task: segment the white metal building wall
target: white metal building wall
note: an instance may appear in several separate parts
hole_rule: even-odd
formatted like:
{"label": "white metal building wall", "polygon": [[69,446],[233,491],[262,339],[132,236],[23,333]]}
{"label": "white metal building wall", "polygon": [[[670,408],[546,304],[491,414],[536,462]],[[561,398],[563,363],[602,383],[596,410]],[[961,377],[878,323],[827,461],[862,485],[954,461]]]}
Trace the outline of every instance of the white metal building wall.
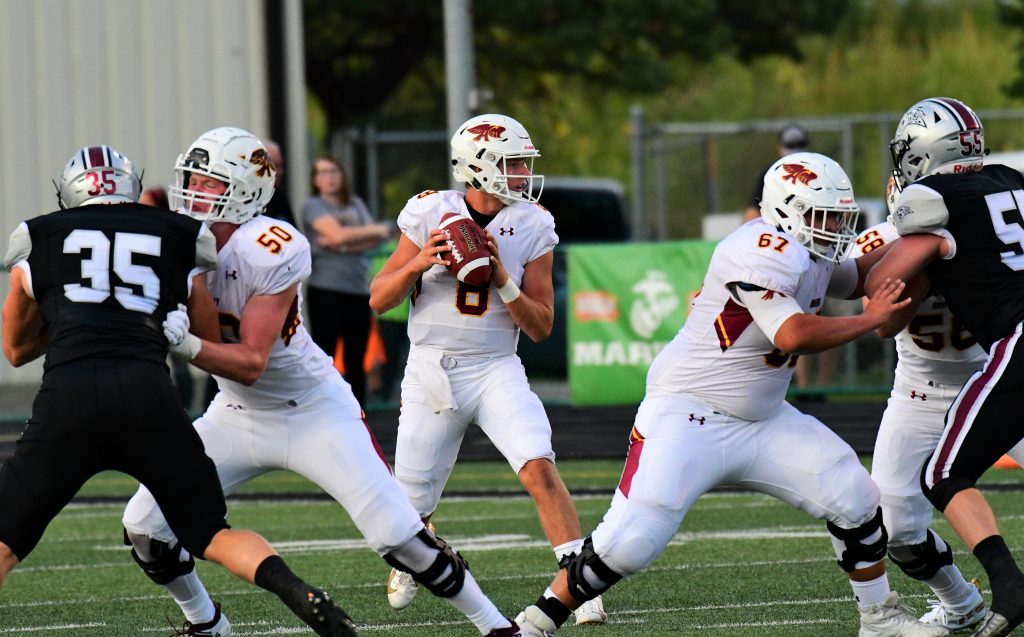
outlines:
{"label": "white metal building wall", "polygon": [[[263,137],[269,133],[266,60],[266,46],[281,46],[264,41],[263,3],[245,0],[0,0],[0,243],[5,251],[8,237],[20,221],[58,208],[51,179],[57,178],[73,152],[82,146],[105,143],[117,148],[145,170],[144,186],[170,184],[174,159],[203,131],[222,125],[237,125]],[[37,383],[42,371],[39,361],[17,370],[0,360],[0,404],[4,383]],[[0,298],[7,296],[9,274],[0,273]]]}

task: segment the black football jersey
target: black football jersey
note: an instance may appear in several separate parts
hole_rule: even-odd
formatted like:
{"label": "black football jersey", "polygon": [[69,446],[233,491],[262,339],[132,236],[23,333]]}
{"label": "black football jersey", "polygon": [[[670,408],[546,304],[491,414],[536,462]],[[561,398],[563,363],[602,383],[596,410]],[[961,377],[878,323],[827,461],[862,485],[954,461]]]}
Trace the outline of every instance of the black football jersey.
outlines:
{"label": "black football jersey", "polygon": [[91,205],[51,213],[27,221],[14,232],[7,258],[9,267],[18,261],[28,261],[32,293],[39,305],[49,341],[44,369],[87,357],[142,359],[164,363],[169,348],[161,327],[168,312],[187,302],[190,277],[215,266],[215,250],[213,238],[200,222],[168,210],[131,203],[111,205]]}
{"label": "black football jersey", "polygon": [[1020,172],[1002,165],[988,165],[979,173],[933,175],[916,182],[941,194],[949,215],[946,227],[956,241],[956,253],[952,259],[935,259],[925,268],[933,285],[945,297],[951,311],[978,340],[986,350],[995,342],[1011,333],[1024,317],[1024,179]]}

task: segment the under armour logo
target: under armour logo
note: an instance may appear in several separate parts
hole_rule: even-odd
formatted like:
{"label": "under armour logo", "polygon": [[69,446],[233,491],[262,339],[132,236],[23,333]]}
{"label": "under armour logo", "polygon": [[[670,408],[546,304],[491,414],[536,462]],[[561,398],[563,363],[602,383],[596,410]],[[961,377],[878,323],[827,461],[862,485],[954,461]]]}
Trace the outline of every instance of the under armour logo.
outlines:
{"label": "under armour logo", "polygon": [[913,399],[919,398],[923,401],[926,401],[927,397],[927,394],[919,394],[914,390],[913,389],[910,393],[910,397]]}
{"label": "under armour logo", "polygon": [[506,229],[502,227],[500,229],[499,227],[499,232],[500,236],[504,236],[507,232],[510,236],[514,236],[514,228],[511,227],[506,231]]}
{"label": "under armour logo", "polygon": [[702,426],[705,422],[705,418],[704,416],[698,417],[694,414],[693,413],[689,414],[689,421],[694,422],[692,421],[697,421]]}
{"label": "under armour logo", "polygon": [[226,278],[230,278],[233,280],[237,280],[238,278],[238,271],[236,270],[226,270],[225,272]]}

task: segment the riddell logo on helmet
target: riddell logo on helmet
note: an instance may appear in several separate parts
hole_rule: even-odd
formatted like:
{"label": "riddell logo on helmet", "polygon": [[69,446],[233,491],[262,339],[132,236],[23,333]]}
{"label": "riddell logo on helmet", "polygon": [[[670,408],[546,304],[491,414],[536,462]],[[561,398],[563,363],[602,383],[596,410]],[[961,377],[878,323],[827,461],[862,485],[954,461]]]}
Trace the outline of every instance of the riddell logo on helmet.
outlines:
{"label": "riddell logo on helmet", "polygon": [[798,182],[807,185],[811,181],[815,180],[819,177],[815,173],[802,164],[783,164],[783,168],[787,174],[782,176],[782,181],[790,180],[794,185]]}
{"label": "riddell logo on helmet", "polygon": [[975,164],[964,165],[958,164],[953,167],[954,174],[964,173],[979,172],[983,170],[983,163],[973,163]]}
{"label": "riddell logo on helmet", "polygon": [[501,139],[505,131],[505,127],[486,123],[469,128],[468,132],[474,135],[473,141],[477,142],[482,141],[487,142],[493,139]]}

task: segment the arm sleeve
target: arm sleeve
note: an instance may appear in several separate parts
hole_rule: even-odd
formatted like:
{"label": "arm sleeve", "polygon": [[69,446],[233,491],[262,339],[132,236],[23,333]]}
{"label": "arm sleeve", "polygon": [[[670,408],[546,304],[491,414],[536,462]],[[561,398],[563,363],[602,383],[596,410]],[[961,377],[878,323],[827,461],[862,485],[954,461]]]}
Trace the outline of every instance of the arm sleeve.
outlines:
{"label": "arm sleeve", "polygon": [[729,286],[730,291],[736,301],[748,309],[754,321],[770,341],[774,344],[776,334],[785,321],[793,315],[803,313],[801,307],[791,296],[780,294],[750,284],[734,283]]}

